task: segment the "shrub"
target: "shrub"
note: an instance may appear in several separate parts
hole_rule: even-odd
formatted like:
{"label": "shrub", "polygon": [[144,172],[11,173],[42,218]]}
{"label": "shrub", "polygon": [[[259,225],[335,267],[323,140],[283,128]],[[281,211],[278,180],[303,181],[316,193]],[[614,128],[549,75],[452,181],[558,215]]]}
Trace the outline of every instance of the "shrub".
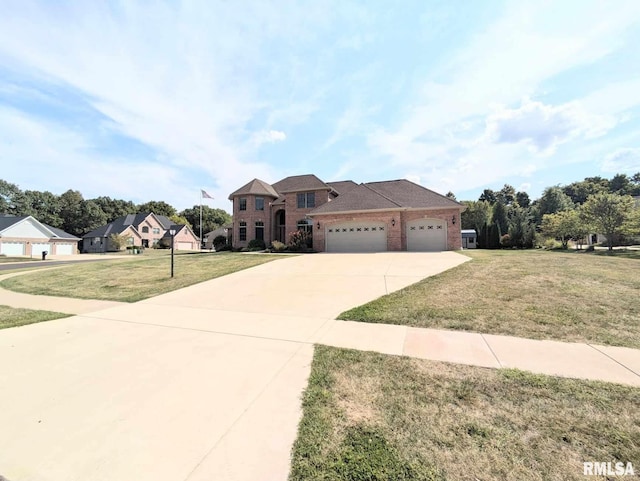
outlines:
{"label": "shrub", "polygon": [[543,245],[545,249],[549,250],[558,249],[562,247],[562,243],[561,243],[556,240],[552,238],[549,238],[544,241]]}
{"label": "shrub", "polygon": [[249,250],[264,250],[266,247],[264,240],[258,239],[254,239],[250,241],[249,242],[247,246]]}
{"label": "shrub", "polygon": [[511,245],[511,238],[509,234],[504,234],[500,239],[500,245],[503,247],[510,247]]}
{"label": "shrub", "polygon": [[283,243],[279,241],[275,240],[277,241],[273,241],[272,246],[272,250],[275,252],[282,252],[286,250],[287,246]]}
{"label": "shrub", "polygon": [[289,234],[289,249],[292,251],[306,251],[308,248],[309,242],[311,238],[309,233],[302,230],[298,230]]}
{"label": "shrub", "polygon": [[233,250],[232,249],[231,245],[227,244],[226,244],[215,248],[216,252],[229,251]]}
{"label": "shrub", "polygon": [[215,250],[218,251],[222,250],[222,247],[227,245],[227,238],[223,235],[219,235],[214,238],[212,243]]}

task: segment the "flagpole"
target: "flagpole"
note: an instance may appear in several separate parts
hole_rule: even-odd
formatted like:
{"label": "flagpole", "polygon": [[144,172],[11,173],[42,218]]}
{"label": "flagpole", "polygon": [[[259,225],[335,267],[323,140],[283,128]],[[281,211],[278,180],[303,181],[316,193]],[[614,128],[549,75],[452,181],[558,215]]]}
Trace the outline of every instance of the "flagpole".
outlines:
{"label": "flagpole", "polygon": [[202,189],[199,190],[201,190],[200,195],[200,223],[199,221],[200,229],[200,251],[202,248],[202,202],[203,196]]}

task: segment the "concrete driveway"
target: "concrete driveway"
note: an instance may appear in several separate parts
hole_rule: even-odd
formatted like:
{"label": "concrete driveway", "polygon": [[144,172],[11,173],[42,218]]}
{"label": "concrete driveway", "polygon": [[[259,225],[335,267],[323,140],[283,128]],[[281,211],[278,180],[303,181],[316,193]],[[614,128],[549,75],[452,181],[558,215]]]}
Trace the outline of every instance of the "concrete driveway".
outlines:
{"label": "concrete driveway", "polygon": [[140,481],[261,480],[286,480],[290,453],[300,415],[300,395],[306,384],[313,352],[313,343],[327,334],[332,319],[343,311],[465,262],[468,258],[452,252],[438,253],[326,254],[290,257],[134,304],[119,306],[75,317],[0,331],[0,474],[12,481],[90,481],[124,479]]}

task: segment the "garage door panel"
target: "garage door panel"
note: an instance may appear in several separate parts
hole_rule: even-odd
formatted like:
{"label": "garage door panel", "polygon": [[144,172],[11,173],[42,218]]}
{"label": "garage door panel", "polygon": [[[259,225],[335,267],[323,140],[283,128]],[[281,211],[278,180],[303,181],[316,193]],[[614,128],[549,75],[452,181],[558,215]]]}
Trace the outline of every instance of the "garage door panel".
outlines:
{"label": "garage door panel", "polygon": [[193,244],[190,242],[177,242],[176,245],[176,249],[179,250],[193,250]]}
{"label": "garage door panel", "polygon": [[74,245],[70,244],[56,244],[56,254],[59,255],[73,255],[74,253]]}
{"label": "garage door panel", "polygon": [[438,219],[420,219],[408,222],[406,227],[407,235],[407,250],[412,251],[441,251],[446,250],[446,223]]}
{"label": "garage door panel", "polygon": [[387,250],[387,231],[385,223],[375,222],[349,222],[347,223],[341,223],[329,226],[326,232],[326,252],[381,252]]}
{"label": "garage door panel", "polygon": [[42,251],[46,251],[49,254],[53,253],[52,252],[51,245],[48,243],[36,243],[32,244],[32,253],[35,255],[40,255]]}
{"label": "garage door panel", "polygon": [[16,242],[3,242],[0,246],[0,254],[8,256],[20,256],[25,255],[25,244]]}

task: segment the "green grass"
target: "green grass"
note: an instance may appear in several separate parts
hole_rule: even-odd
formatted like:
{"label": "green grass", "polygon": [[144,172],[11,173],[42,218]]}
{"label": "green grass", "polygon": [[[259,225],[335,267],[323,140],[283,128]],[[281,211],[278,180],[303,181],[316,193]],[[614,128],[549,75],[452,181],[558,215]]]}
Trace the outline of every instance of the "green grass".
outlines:
{"label": "green grass", "polygon": [[18,308],[13,308],[8,306],[0,305],[0,329],[14,327],[62,318],[69,317],[69,314],[48,311],[34,310]]}
{"label": "green grass", "polygon": [[42,260],[38,258],[22,257],[7,257],[3,255],[0,255],[0,263],[5,263],[24,262],[28,262],[40,260]]}
{"label": "green grass", "polygon": [[460,266],[341,314],[340,319],[509,335],[529,338],[584,342],[640,348],[640,262],[617,255],[612,256],[536,250],[524,251],[479,251],[465,251],[473,260]]}
{"label": "green grass", "polygon": [[186,254],[175,257],[175,278],[170,278],[170,258],[166,256],[145,259],[140,256],[131,256],[136,259],[114,260],[74,265],[10,278],[0,282],[1,287],[23,293],[79,298],[133,302],[151,297],[278,259],[283,256],[262,255],[248,255],[233,253],[207,254]]}
{"label": "green grass", "polygon": [[423,480],[471,481],[538,480],[583,480],[583,461],[632,462],[637,470],[640,460],[640,389],[613,384],[557,378],[510,370],[495,370],[317,346],[308,385],[303,397],[303,415],[293,450],[290,481]]}

